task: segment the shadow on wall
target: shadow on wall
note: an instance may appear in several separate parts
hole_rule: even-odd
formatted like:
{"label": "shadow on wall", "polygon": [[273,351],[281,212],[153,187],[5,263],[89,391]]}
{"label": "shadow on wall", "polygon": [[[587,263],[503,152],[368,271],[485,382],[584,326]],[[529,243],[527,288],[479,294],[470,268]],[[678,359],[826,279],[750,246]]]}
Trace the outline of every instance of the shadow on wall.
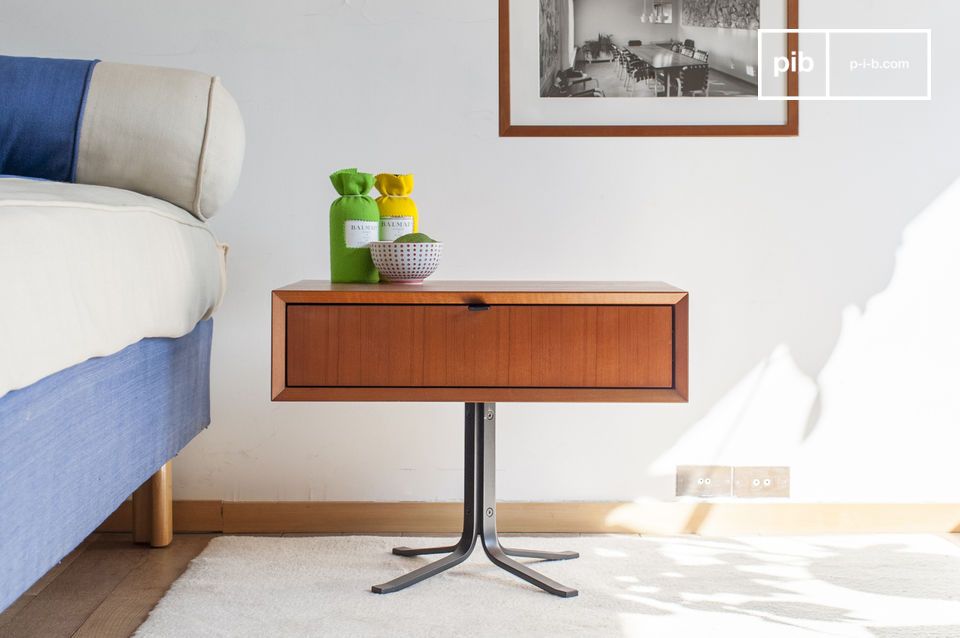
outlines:
{"label": "shadow on wall", "polygon": [[[960,254],[957,244],[960,231],[960,179],[905,228],[890,285],[868,301],[863,312],[852,304],[843,309],[839,339],[821,371],[813,378],[799,368],[787,344],[778,345],[651,466],[654,474],[673,474],[676,465],[697,461],[737,465],[781,464],[793,466],[793,495],[840,500],[862,498],[864,484],[884,500],[932,500],[957,498],[960,488],[942,479],[955,461],[960,434],[960,392],[956,391],[960,372]],[[922,461],[902,466],[905,454]]]}

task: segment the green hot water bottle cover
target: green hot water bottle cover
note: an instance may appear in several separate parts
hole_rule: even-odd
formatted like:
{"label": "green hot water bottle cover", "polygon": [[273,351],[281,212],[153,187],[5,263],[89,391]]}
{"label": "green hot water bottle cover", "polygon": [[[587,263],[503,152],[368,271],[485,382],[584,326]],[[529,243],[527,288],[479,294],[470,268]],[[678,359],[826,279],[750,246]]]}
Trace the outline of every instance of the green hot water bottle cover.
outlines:
{"label": "green hot water bottle cover", "polygon": [[341,197],[333,201],[330,210],[330,241],[331,281],[339,283],[377,283],[380,275],[373,264],[368,243],[379,240],[380,215],[377,203],[368,194],[374,183],[374,176],[354,169],[345,169],[333,173],[330,177],[332,184]]}

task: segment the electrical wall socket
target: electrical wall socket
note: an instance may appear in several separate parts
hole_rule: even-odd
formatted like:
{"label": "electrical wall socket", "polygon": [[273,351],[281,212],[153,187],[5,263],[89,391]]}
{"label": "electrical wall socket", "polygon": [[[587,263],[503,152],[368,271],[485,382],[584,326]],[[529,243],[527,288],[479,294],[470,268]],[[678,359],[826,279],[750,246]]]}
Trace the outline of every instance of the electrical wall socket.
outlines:
{"label": "electrical wall socket", "polygon": [[714,497],[732,496],[732,482],[733,468],[729,466],[678,466],[676,477],[676,496]]}
{"label": "electrical wall socket", "polygon": [[733,490],[734,496],[744,498],[769,497],[790,497],[790,467],[733,467]]}

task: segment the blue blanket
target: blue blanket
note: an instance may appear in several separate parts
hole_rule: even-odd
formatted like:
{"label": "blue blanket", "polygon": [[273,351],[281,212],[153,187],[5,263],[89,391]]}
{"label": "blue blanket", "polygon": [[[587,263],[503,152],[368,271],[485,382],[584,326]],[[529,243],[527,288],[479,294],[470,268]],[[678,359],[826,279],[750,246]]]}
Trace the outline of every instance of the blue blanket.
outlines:
{"label": "blue blanket", "polygon": [[80,128],[89,81],[96,61],[31,58],[0,56],[0,174],[34,177],[67,182],[75,181]]}

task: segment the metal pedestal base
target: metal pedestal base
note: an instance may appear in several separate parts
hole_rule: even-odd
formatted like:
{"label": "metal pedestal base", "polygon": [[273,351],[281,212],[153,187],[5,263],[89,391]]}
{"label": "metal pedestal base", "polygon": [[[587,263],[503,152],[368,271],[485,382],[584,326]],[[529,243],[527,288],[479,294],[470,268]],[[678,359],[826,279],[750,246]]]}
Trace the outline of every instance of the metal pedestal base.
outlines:
{"label": "metal pedestal base", "polygon": [[485,553],[494,564],[551,594],[563,597],[577,597],[578,591],[556,582],[531,569],[526,565],[513,560],[510,556],[548,560],[565,560],[580,557],[576,551],[552,552],[506,548],[500,544],[496,527],[495,466],[495,441],[496,409],[494,403],[467,403],[465,413],[464,515],[462,536],[455,545],[417,549],[401,547],[393,548],[393,554],[404,556],[448,554],[442,558],[398,578],[371,588],[374,593],[385,594],[403,589],[446,570],[466,560],[475,548],[478,537]]}

